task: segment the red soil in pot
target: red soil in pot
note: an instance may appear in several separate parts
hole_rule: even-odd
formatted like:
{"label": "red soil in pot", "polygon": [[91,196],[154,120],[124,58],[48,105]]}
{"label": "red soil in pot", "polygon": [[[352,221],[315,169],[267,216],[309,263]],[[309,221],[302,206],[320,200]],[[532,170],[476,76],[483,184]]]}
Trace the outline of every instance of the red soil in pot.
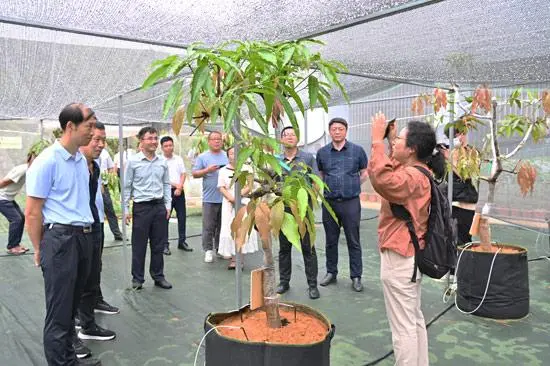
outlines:
{"label": "red soil in pot", "polygon": [[[250,342],[264,342],[282,344],[292,344],[296,345],[311,344],[317,343],[323,341],[326,337],[329,330],[327,324],[318,318],[312,315],[298,311],[294,322],[294,310],[280,309],[281,318],[287,320],[288,324],[279,328],[274,329],[268,327],[265,312],[262,310],[256,310],[242,314],[244,321],[242,323],[240,315],[234,315],[222,321],[219,325],[243,327]],[[242,329],[218,328],[217,331],[224,336],[236,339],[243,341],[247,340]]]}
{"label": "red soil in pot", "polygon": [[525,252],[525,249],[519,247],[503,245],[496,244],[492,244],[489,251],[484,247],[478,244],[479,245],[473,245],[466,250],[470,250],[476,252],[480,252],[495,253],[500,249],[499,255],[500,254],[516,254],[520,253]]}

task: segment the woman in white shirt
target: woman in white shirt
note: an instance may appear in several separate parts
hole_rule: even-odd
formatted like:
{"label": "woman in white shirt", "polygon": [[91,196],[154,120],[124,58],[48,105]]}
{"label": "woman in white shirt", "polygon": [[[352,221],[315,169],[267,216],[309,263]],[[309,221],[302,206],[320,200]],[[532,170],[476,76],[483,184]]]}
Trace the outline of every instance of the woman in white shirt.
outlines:
{"label": "woman in white shirt", "polygon": [[[234,202],[234,187],[230,184],[234,173],[234,164],[235,162],[234,149],[230,148],[227,153],[229,164],[219,170],[218,181],[217,187],[223,195],[221,220],[220,239],[218,253],[225,258],[232,258],[227,269],[235,269],[235,242],[232,237],[231,230],[231,224],[235,215]],[[241,249],[241,254],[252,253],[258,251],[258,242],[256,230],[252,230],[248,239]],[[245,187],[240,191],[243,196],[249,193],[249,188]],[[242,198],[242,204],[245,205],[249,202],[249,198]]]}

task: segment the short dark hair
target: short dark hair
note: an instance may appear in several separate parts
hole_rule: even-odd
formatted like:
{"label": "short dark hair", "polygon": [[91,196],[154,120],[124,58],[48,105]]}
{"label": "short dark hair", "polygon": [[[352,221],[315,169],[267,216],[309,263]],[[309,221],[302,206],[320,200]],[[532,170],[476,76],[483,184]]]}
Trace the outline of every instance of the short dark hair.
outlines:
{"label": "short dark hair", "polygon": [[334,123],[338,123],[344,125],[347,131],[348,127],[348,125],[347,121],[343,118],[339,117],[335,117],[330,120],[328,125],[330,130],[330,128]]}
{"label": "short dark hair", "polygon": [[137,136],[139,140],[143,139],[146,133],[154,134],[158,134],[157,130],[155,128],[148,126],[146,126],[139,130],[138,134]]}
{"label": "short dark hair", "polygon": [[[81,103],[70,103],[64,107],[59,115],[59,119],[61,130],[65,131],[67,125],[70,120],[76,126],[85,121],[84,120],[84,116],[81,109],[85,106]],[[96,113],[89,108],[90,112],[88,119]]]}
{"label": "short dark hair", "polygon": [[283,137],[285,131],[289,130],[293,130],[294,132],[294,128],[291,126],[286,126],[288,127],[284,127],[281,131],[281,137]]}
{"label": "short dark hair", "polygon": [[96,129],[102,130],[104,131],[105,130],[105,126],[104,123],[100,122],[101,121],[96,121],[95,126]]}
{"label": "short dark hair", "polygon": [[165,142],[172,142],[173,144],[173,139],[169,136],[165,136],[161,138],[160,143],[161,147]]}
{"label": "short dark hair", "polygon": [[209,132],[208,136],[208,140],[210,139],[213,134],[217,134],[221,136],[222,138],[223,136],[223,134],[219,131],[213,131]]}

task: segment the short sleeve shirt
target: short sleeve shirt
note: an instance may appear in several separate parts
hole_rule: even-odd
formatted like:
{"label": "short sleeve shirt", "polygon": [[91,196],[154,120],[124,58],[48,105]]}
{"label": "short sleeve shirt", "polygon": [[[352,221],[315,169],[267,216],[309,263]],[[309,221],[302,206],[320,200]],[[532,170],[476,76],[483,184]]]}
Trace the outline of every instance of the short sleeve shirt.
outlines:
{"label": "short sleeve shirt", "polygon": [[22,164],[15,167],[9,171],[5,178],[14,182],[1,189],[0,187],[0,200],[14,201],[15,197],[19,192],[25,183],[26,178],[26,174],[28,166],[27,164]]}
{"label": "short sleeve shirt", "polygon": [[368,164],[368,160],[365,150],[359,145],[347,141],[341,150],[336,150],[331,142],[319,150],[316,157],[319,171],[323,173],[325,182],[329,189],[324,191],[325,198],[334,199],[349,199],[358,197],[360,193],[360,171],[367,168]]}
{"label": "short sleeve shirt", "polygon": [[182,158],[178,155],[174,155],[170,158],[163,157],[166,161],[168,168],[170,184],[179,185],[181,180],[181,175],[186,173],[185,165]]}
{"label": "short sleeve shirt", "polygon": [[[218,180],[218,170],[207,174],[202,177],[203,180],[202,184],[203,190],[203,202],[210,203],[222,203],[222,195],[217,188]],[[215,154],[209,151],[200,154],[196,160],[192,171],[202,170],[210,165],[228,165],[228,160],[225,152],[221,151]]]}

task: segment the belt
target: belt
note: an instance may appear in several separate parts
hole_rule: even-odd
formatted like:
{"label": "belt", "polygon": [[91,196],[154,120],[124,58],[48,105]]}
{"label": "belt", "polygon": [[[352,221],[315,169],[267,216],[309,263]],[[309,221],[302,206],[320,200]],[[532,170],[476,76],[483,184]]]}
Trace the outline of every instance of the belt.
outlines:
{"label": "belt", "polygon": [[66,224],[52,223],[51,224],[47,224],[45,225],[45,229],[61,228],[69,230],[74,232],[81,233],[89,233],[93,232],[92,225],[82,226],[70,225]]}
{"label": "belt", "polygon": [[154,199],[149,201],[135,202],[134,201],[134,205],[149,205],[160,204],[164,204],[164,199],[162,198],[158,198],[160,199]]}

